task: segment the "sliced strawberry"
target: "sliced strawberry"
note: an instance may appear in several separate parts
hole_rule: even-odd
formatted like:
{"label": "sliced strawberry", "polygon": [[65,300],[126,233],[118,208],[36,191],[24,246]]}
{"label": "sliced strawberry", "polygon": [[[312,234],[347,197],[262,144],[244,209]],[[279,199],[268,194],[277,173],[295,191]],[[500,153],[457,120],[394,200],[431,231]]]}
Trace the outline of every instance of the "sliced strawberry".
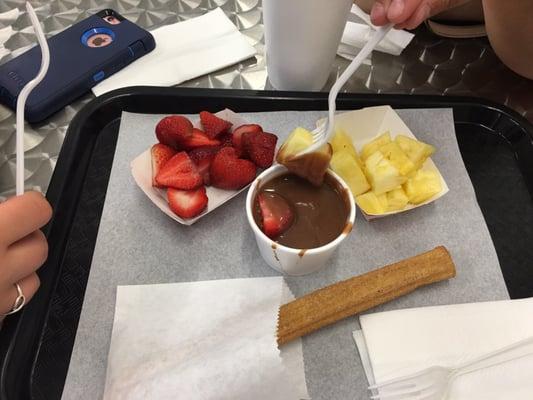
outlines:
{"label": "sliced strawberry", "polygon": [[220,145],[220,141],[214,139],[210,139],[204,132],[194,127],[192,131],[192,136],[182,142],[182,145],[184,149],[188,150],[203,146],[216,146]]}
{"label": "sliced strawberry", "polygon": [[167,196],[170,208],[177,215],[183,218],[191,218],[200,214],[206,207],[208,203],[208,198],[206,194],[206,190],[203,186],[193,190],[179,190],[171,188],[167,189]]}
{"label": "sliced strawberry", "polygon": [[294,214],[288,202],[280,195],[276,193],[263,191],[257,195],[257,199],[262,220],[261,228],[266,235],[271,238],[275,238],[286,231],[292,224],[294,219]]}
{"label": "sliced strawberry", "polygon": [[210,172],[211,184],[216,187],[231,190],[241,189],[252,181],[256,175],[256,166],[250,161],[237,158],[235,149],[231,147],[224,147],[215,156],[211,164]]}
{"label": "sliced strawberry", "polygon": [[235,148],[240,149],[242,148],[241,142],[242,136],[244,133],[251,132],[258,133],[263,131],[261,126],[256,124],[245,124],[247,125],[242,125],[234,129],[232,138],[233,144]]}
{"label": "sliced strawberry", "polygon": [[245,132],[242,137],[242,146],[249,159],[255,163],[259,168],[266,168],[272,165],[274,157],[277,140],[277,136],[273,134],[265,132]]}
{"label": "sliced strawberry", "polygon": [[217,139],[221,142],[221,146],[223,147],[226,147],[233,146],[233,135],[231,132],[227,132],[229,133],[221,134]]}
{"label": "sliced strawberry", "polygon": [[194,189],[202,185],[203,180],[196,166],[187,154],[186,152],[179,152],[166,162],[155,178],[157,183],[161,187],[169,187],[177,189],[188,190]]}
{"label": "sliced strawberry", "polygon": [[216,154],[220,150],[220,146],[201,146],[203,147],[198,147],[190,151],[189,155],[191,159],[196,165],[205,185],[210,186],[210,177],[209,172],[211,163]]}
{"label": "sliced strawberry", "polygon": [[176,115],[172,115],[164,118],[158,123],[155,130],[158,141],[161,143],[180,150],[182,141],[192,136],[193,127],[191,122],[185,117]]}
{"label": "sliced strawberry", "polygon": [[206,135],[210,138],[214,138],[229,131],[232,125],[230,122],[226,121],[207,111],[202,111],[199,115],[203,127]]}
{"label": "sliced strawberry", "polygon": [[158,144],[153,145],[151,149],[152,173],[152,186],[157,187],[162,187],[158,185],[155,179],[156,176],[165,163],[173,157],[176,153],[175,149],[160,143],[156,143]]}

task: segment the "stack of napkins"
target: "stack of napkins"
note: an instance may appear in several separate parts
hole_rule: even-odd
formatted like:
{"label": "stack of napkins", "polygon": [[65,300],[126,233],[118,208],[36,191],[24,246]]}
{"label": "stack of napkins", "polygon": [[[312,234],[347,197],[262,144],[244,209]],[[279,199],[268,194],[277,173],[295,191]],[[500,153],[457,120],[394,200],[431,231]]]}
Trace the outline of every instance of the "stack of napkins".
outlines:
{"label": "stack of napkins", "polygon": [[[337,52],[340,56],[352,60],[367,42],[373,32],[377,27],[372,24],[370,20],[370,16],[354,4],[351,10],[350,18],[347,23]],[[399,55],[411,41],[414,36],[412,33],[402,30],[392,29],[377,46],[374,50],[394,55]]]}
{"label": "stack of napkins", "polygon": [[[453,367],[533,336],[533,298],[528,299],[429,307],[386,312],[360,316],[361,330],[354,332],[354,337],[370,384],[378,383],[404,376],[435,365]],[[450,392],[449,400],[497,400],[510,399],[529,400],[533,398],[533,363],[532,346],[521,348],[523,357],[461,376],[455,380]]]}
{"label": "stack of napkins", "polygon": [[156,399],[219,400],[252,399],[257,400],[278,399],[297,400],[309,398],[305,380],[301,342],[297,340],[284,346],[281,353],[277,346],[277,323],[279,307],[294,298],[282,277],[223,280],[169,284],[126,286],[118,286],[114,323],[108,359],[104,399]]}
{"label": "stack of napkins", "polygon": [[229,66],[249,58],[256,54],[256,50],[238,30],[236,26],[230,21],[221,9],[218,8],[199,17],[159,28],[151,32],[156,42],[156,48],[151,52],[137,60],[122,70],[106,79],[92,89],[93,93],[98,96],[115,89],[132,86],[142,85],[147,86],[172,86]]}

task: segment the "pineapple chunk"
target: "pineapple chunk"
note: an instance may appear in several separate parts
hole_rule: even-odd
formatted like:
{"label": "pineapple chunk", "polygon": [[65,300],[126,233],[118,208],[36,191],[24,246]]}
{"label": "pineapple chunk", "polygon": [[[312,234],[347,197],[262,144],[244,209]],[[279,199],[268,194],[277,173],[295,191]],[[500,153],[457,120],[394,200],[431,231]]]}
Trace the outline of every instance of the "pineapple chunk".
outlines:
{"label": "pineapple chunk", "polygon": [[362,170],[349,150],[342,150],[334,152],[330,162],[330,166],[334,172],[335,172],[343,179],[349,187],[354,197],[369,190],[370,186]]}
{"label": "pineapple chunk", "polygon": [[408,179],[404,186],[404,189],[410,203],[415,204],[419,204],[427,200],[440,192],[442,189],[440,178],[435,171],[419,170],[413,178]]}
{"label": "pineapple chunk", "polygon": [[387,211],[389,206],[388,202],[387,193],[383,193],[381,194],[376,196],[381,205],[382,208],[386,211]]}
{"label": "pineapple chunk", "polygon": [[312,133],[305,129],[300,127],[294,130],[280,148],[276,156],[276,161],[284,166],[293,173],[307,180],[315,186],[319,186],[323,183],[323,179],[330,162],[332,154],[331,145],[328,143],[315,152],[301,156],[297,156],[300,152],[312,144]]}
{"label": "pineapple chunk", "polygon": [[377,215],[385,213],[386,209],[381,202],[378,197],[372,190],[368,192],[360,195],[355,198],[356,202],[359,207],[367,214],[372,215]]}
{"label": "pineapple chunk", "polygon": [[278,153],[278,158],[282,153],[291,154],[297,154],[312,144],[313,138],[312,133],[302,127],[298,127],[293,131],[285,141],[281,147]]}
{"label": "pineapple chunk", "polygon": [[363,148],[361,152],[361,159],[364,161],[375,152],[379,150],[379,148],[391,142],[390,132],[386,132],[381,135],[375,139],[366,144]]}
{"label": "pineapple chunk", "polygon": [[361,169],[364,166],[358,155],[351,139],[345,132],[345,131],[337,127],[335,134],[330,142],[334,154],[341,151],[347,151],[355,160]]}
{"label": "pineapple chunk", "polygon": [[404,190],[400,186],[400,188],[395,189],[386,193],[388,204],[387,211],[392,211],[403,210],[407,204],[409,200]]}
{"label": "pineapple chunk", "polygon": [[399,170],[400,174],[407,175],[415,170],[415,165],[407,156],[404,152],[396,142],[392,142],[380,147],[379,151],[383,154],[383,156],[387,159]]}
{"label": "pineapple chunk", "polygon": [[395,137],[395,141],[399,146],[405,153],[410,160],[415,164],[415,168],[418,169],[423,165],[427,158],[431,156],[435,151],[435,147],[425,143],[416,140],[403,135],[399,135]]}
{"label": "pineapple chunk", "polygon": [[365,163],[365,172],[375,194],[379,195],[394,189],[400,186],[408,179],[401,175],[399,171],[389,160],[385,159],[381,152],[378,151],[369,156]]}

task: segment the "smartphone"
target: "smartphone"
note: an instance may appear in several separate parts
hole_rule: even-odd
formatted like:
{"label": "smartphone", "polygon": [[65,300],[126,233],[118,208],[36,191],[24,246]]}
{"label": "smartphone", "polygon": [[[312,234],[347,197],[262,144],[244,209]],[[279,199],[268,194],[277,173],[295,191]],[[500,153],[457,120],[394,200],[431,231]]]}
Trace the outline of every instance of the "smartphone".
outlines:
{"label": "smartphone", "polygon": [[[50,54],[50,66],[44,79],[31,93],[26,103],[25,118],[30,123],[39,122],[67,105],[88,91],[99,82],[156,48],[154,38],[149,32],[124,18],[112,9],[106,9],[79,22],[56,35],[48,39]],[[17,98],[23,87],[36,76],[41,64],[41,51],[38,45],[0,66],[0,102],[15,111]]]}

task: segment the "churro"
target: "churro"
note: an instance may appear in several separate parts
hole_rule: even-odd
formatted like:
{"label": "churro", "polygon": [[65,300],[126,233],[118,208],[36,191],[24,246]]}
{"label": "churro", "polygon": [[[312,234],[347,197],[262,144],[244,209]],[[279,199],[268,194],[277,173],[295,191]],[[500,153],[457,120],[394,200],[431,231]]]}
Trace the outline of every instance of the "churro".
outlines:
{"label": "churro", "polygon": [[450,255],[445,247],[439,246],[432,250],[398,262],[331,285],[315,291],[280,307],[278,323],[278,344],[282,345],[296,338],[303,336],[347,317],[357,314],[411,292],[420,287],[455,277],[456,273],[455,267]]}

